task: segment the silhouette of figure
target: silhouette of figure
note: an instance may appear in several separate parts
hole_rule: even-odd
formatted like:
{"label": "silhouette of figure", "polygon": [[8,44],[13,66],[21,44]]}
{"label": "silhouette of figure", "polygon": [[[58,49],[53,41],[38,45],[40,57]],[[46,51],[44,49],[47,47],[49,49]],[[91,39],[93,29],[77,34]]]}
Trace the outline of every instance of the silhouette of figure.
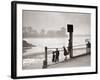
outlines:
{"label": "silhouette of figure", "polygon": [[67,55],[69,54],[65,47],[63,47],[64,51],[65,60],[64,58],[65,62],[67,59]]}
{"label": "silhouette of figure", "polygon": [[87,40],[86,49],[87,47],[87,52],[85,53],[91,53],[91,49],[90,51],[91,47],[91,43],[88,41]]}
{"label": "silhouette of figure", "polygon": [[87,47],[90,48],[91,48],[91,44],[88,40]]}
{"label": "silhouette of figure", "polygon": [[59,61],[59,52],[57,47],[56,50],[56,61]]}
{"label": "silhouette of figure", "polygon": [[70,44],[70,40],[69,38],[68,48],[68,52],[70,55],[71,48]]}
{"label": "silhouette of figure", "polygon": [[53,53],[52,58],[52,62],[56,62],[56,55],[54,50],[53,52],[52,55]]}

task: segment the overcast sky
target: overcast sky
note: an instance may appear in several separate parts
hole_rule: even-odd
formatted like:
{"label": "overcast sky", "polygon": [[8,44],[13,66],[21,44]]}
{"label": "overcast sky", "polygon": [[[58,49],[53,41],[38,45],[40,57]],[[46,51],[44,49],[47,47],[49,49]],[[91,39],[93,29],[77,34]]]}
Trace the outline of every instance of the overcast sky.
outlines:
{"label": "overcast sky", "polygon": [[32,27],[38,31],[40,31],[42,29],[47,30],[45,31],[50,30],[60,30],[61,27],[65,27],[67,30],[67,24],[73,24],[74,28],[74,34],[83,34],[87,35],[90,34],[90,30],[91,26],[90,28],[91,24],[90,26],[91,22],[90,24],[91,17],[90,19],[90,14],[76,13],[71,13],[65,12],[67,13],[63,12],[53,12],[41,11],[37,11],[23,10],[22,17],[22,26],[25,27],[31,26]]}

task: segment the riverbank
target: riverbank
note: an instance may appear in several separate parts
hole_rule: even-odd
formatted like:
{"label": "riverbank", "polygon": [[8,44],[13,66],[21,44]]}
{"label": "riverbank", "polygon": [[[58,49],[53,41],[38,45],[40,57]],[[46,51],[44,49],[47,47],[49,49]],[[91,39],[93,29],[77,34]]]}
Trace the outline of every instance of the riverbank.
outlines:
{"label": "riverbank", "polygon": [[[49,61],[48,62],[48,68],[47,66],[48,70],[50,68],[61,68],[74,67],[79,67],[90,66],[91,64],[91,55],[89,54],[87,55],[80,56],[67,60],[69,61],[64,61],[64,59],[63,59],[58,63],[53,63]],[[43,60],[44,60],[42,56],[38,56],[38,58],[31,59],[33,58],[29,59],[24,59],[24,64],[23,69],[27,70],[30,69],[42,69],[43,64]]]}

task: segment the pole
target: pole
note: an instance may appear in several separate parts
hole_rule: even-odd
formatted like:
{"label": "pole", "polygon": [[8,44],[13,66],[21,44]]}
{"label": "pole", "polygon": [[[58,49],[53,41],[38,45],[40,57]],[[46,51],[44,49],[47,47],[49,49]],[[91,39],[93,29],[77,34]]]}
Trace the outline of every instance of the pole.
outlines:
{"label": "pole", "polygon": [[67,24],[67,29],[69,33],[69,42],[68,49],[70,57],[71,59],[73,56],[73,25],[71,24]]}
{"label": "pole", "polygon": [[47,64],[47,47],[45,47],[45,56],[46,66]]}
{"label": "pole", "polygon": [[70,47],[70,58],[74,57],[73,56],[73,32],[71,32],[69,33],[70,39],[69,41],[70,45],[69,44]]}
{"label": "pole", "polygon": [[47,68],[47,47],[45,47],[45,60],[43,62],[43,68]]}

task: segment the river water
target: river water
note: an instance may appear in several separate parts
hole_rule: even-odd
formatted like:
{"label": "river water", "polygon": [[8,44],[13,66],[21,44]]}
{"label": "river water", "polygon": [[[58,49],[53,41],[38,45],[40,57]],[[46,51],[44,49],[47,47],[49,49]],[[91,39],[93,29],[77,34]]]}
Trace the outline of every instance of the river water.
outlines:
{"label": "river water", "polygon": [[[43,47],[47,46],[49,48],[62,48],[63,46],[67,47],[68,45],[68,38],[25,38],[23,39],[27,41],[27,42],[32,44],[36,46],[37,47],[33,47],[29,49],[28,49],[24,52],[23,53],[23,57],[24,55],[23,60],[23,69],[30,69],[41,68],[42,64],[43,65],[44,56],[45,48]],[[73,46],[77,46],[72,48],[74,49],[75,47],[75,50],[73,50],[73,55],[77,55],[81,54],[86,53],[86,48],[85,50],[86,45],[84,44],[86,44],[85,40],[88,39],[90,40],[90,36],[81,36],[83,37],[79,36],[81,37],[73,37]],[[51,60],[52,57],[52,54],[49,54],[48,57],[48,61],[50,65],[51,63],[52,58]],[[61,61],[65,59],[64,58],[63,52],[60,52],[60,59]],[[76,48],[83,48],[84,46],[84,49],[80,49],[80,50]],[[35,65],[36,66],[31,66],[31,65]],[[49,51],[48,53],[50,53]],[[41,55],[42,54],[44,55]]]}
{"label": "river water", "polygon": [[[44,47],[47,46],[49,48],[62,48],[63,46],[68,47],[68,38],[25,38],[24,40],[28,41],[27,42],[32,44],[36,46],[37,47],[32,47],[31,49],[27,49],[26,53],[25,51],[24,54],[34,53],[37,53],[44,52]],[[84,44],[85,45],[86,44],[85,40],[88,39],[90,40],[90,37],[89,36],[86,36],[82,37],[74,37],[73,40],[73,46],[75,46],[79,47],[78,48],[83,46],[77,46],[78,45],[83,45]]]}

